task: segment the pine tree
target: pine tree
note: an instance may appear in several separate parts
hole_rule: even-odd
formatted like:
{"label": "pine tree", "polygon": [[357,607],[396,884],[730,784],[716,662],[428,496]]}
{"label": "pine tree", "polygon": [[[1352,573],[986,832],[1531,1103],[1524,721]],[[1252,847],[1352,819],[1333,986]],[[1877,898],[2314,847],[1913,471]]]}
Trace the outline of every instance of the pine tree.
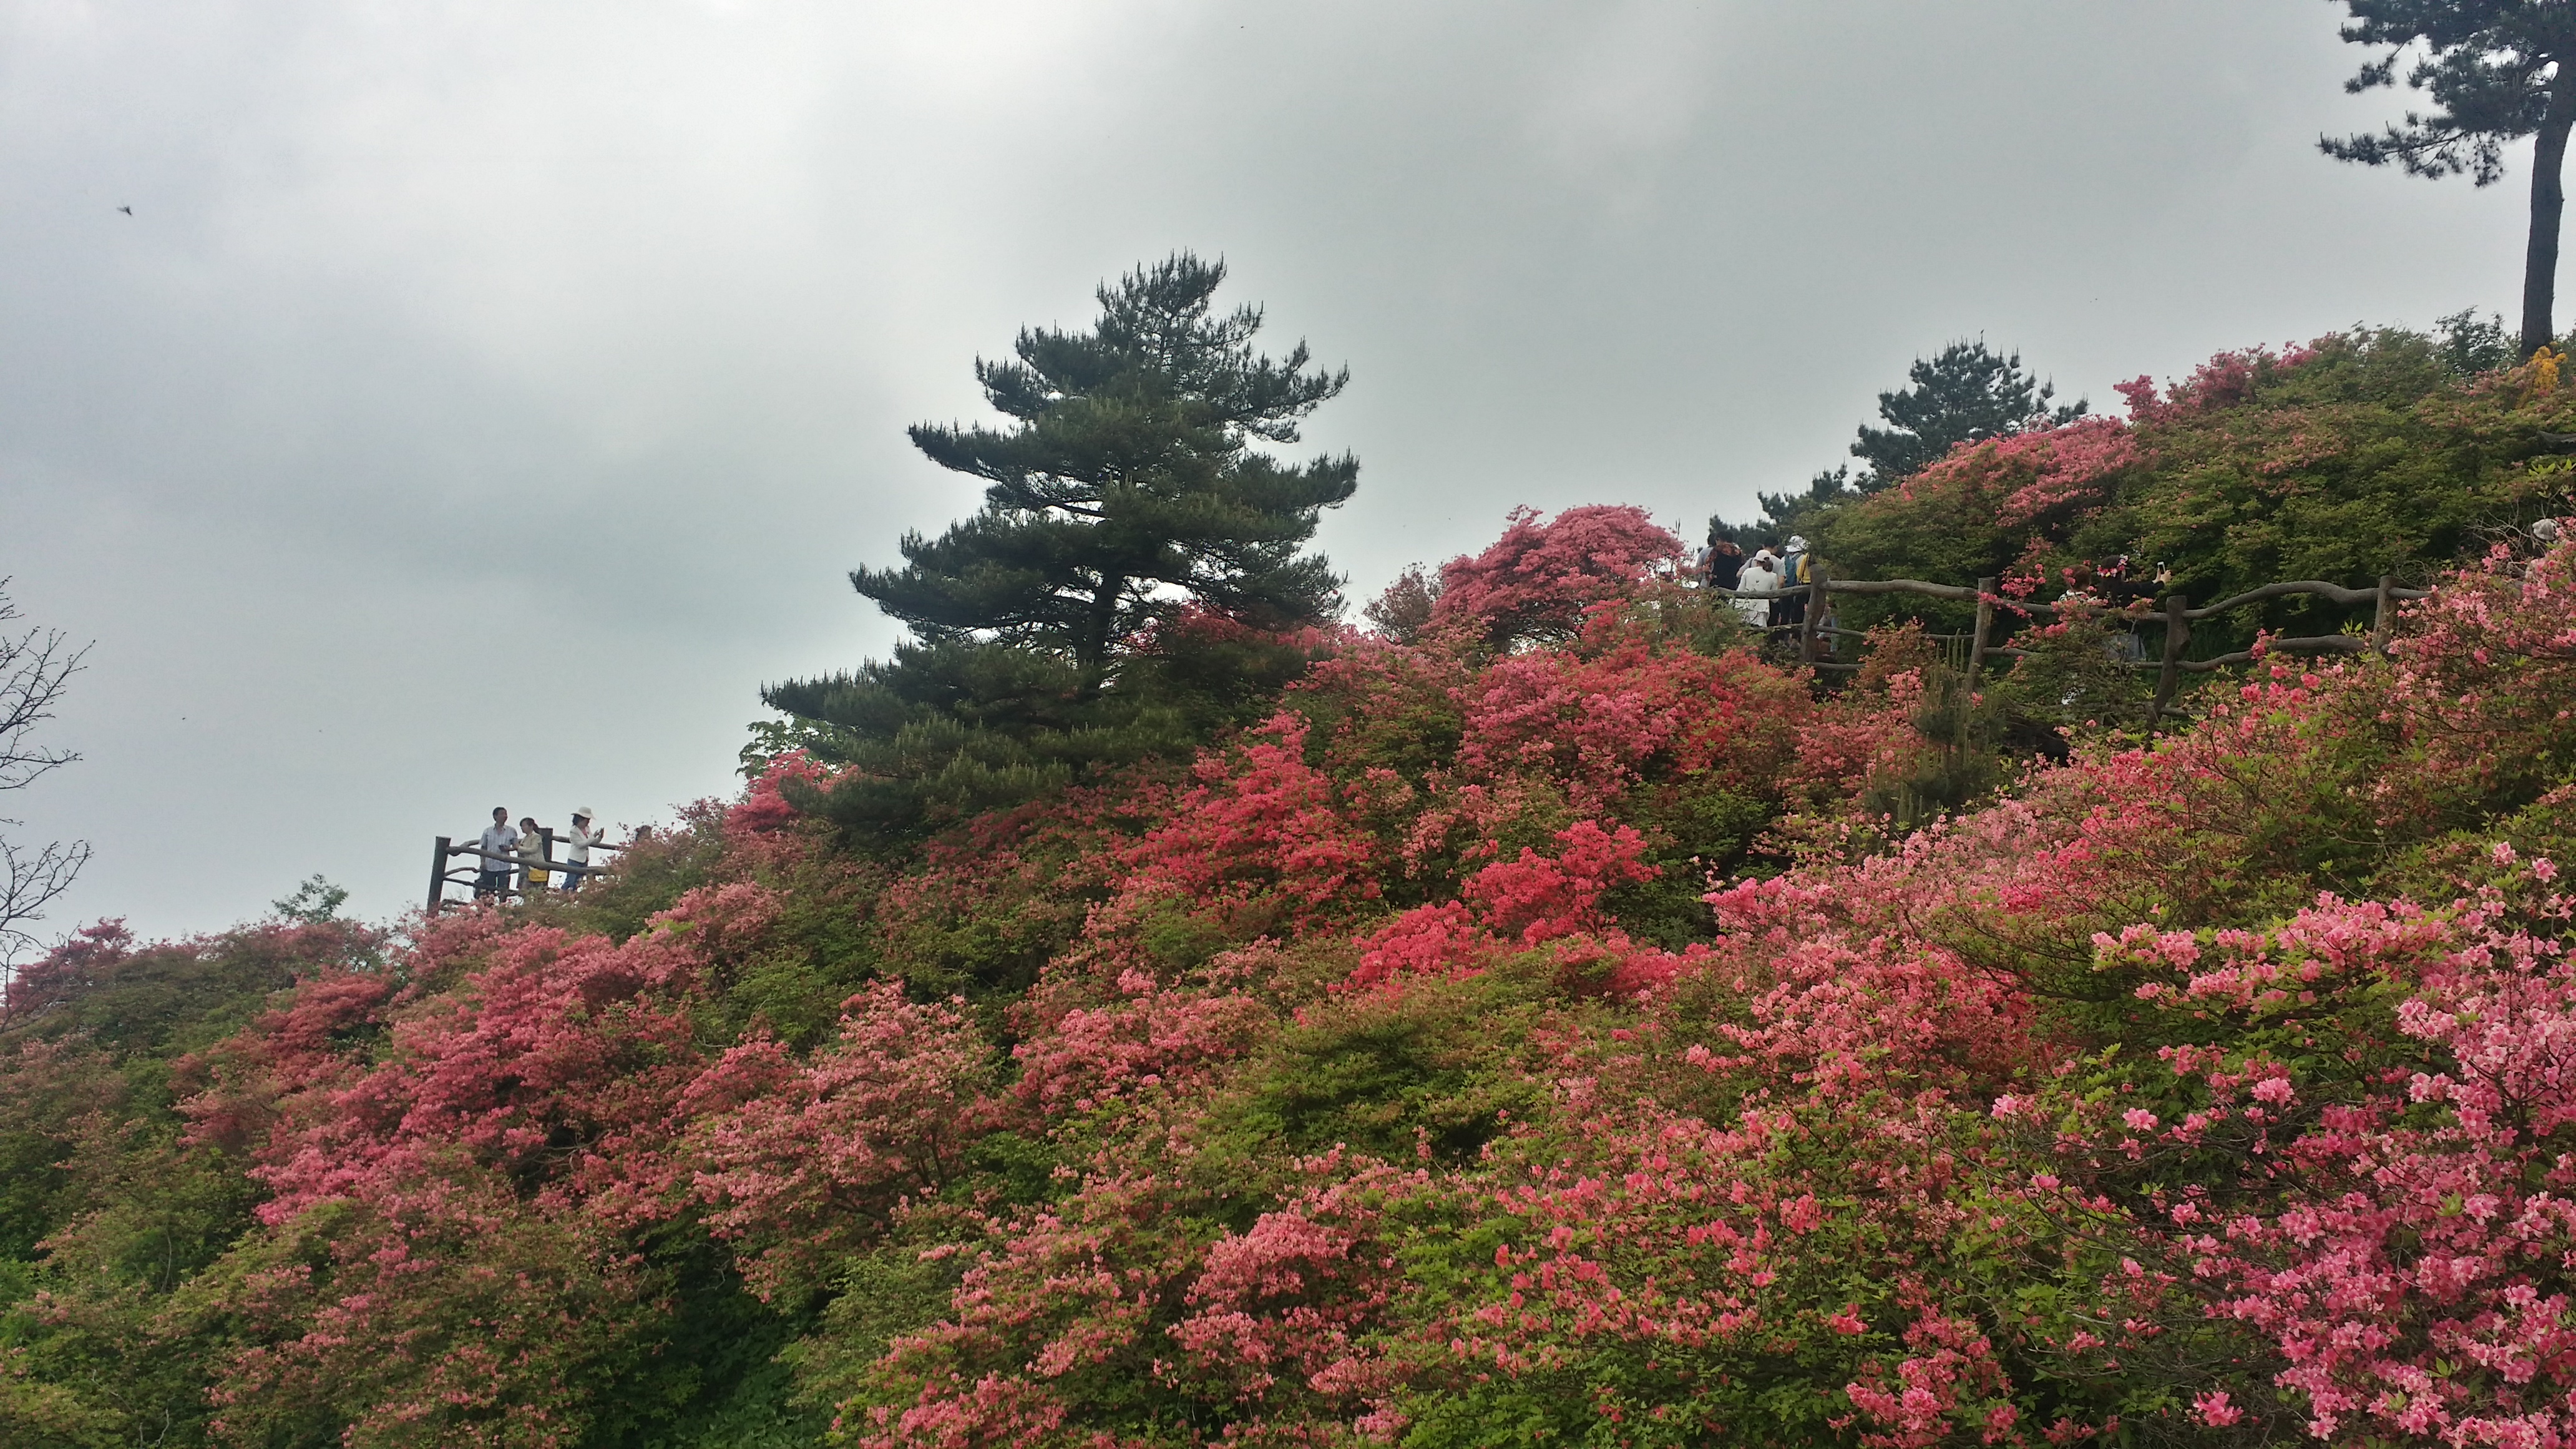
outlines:
{"label": "pine tree", "polygon": [[2504,177],[2503,146],[2524,136],[2535,136],[2519,353],[2527,358],[2553,338],[2554,287],[2564,200],[2562,169],[2571,130],[2576,124],[2576,6],[2565,0],[2346,0],[2353,22],[2340,30],[2348,43],[2390,46],[2387,55],[2363,65],[2345,87],[2352,94],[2397,84],[2397,63],[2420,46],[2422,56],[2405,75],[2408,88],[2427,92],[2439,108],[2428,114],[2412,112],[2379,134],[2319,139],[2322,151],[2337,159],[2375,166],[2396,162],[2412,175],[2435,178],[2467,173],[2480,188]]}
{"label": "pine tree", "polygon": [[1751,532],[1774,544],[1796,534],[1817,532],[1832,511],[1847,500],[1885,490],[1947,454],[1957,443],[2061,425],[2087,413],[2086,401],[2052,406],[2054,386],[2023,372],[2019,353],[1997,357],[1981,339],[1951,343],[1929,359],[1918,357],[1909,368],[1907,388],[1878,394],[1878,413],[1886,427],[1861,426],[1849,452],[1867,466],[1856,475],[1848,465],[1818,472],[1803,491],[1757,494],[1764,516]]}
{"label": "pine tree", "polygon": [[1352,496],[1358,465],[1349,455],[1286,465],[1255,446],[1297,442],[1299,421],[1345,386],[1348,372],[1316,370],[1302,341],[1280,360],[1253,350],[1263,313],[1249,304],[1220,315],[1211,304],[1226,268],[1182,252],[1098,289],[1101,315],[1088,331],[1022,330],[1009,360],[975,364],[985,396],[1007,425],[917,425],[909,436],[931,461],[986,482],[984,507],[935,538],[906,534],[901,567],[854,570],[853,587],[912,630],[889,661],[871,661],[852,674],[769,687],[764,701],[817,727],[795,737],[859,771],[818,805],[858,834],[893,835],[1060,785],[1092,765],[1183,746],[1289,676],[1303,661],[1276,634],[1338,612],[1338,581],[1324,558],[1304,551],[1322,511]]}
{"label": "pine tree", "polygon": [[[1860,495],[1852,485],[1850,466],[1845,465],[1816,473],[1803,493],[1772,493],[1766,491],[1756,494],[1762,510],[1761,520],[1749,530],[1757,541],[1777,546],[1789,538],[1815,529],[1822,517],[1844,501]],[[1712,527],[1724,527],[1723,518],[1712,516]]]}
{"label": "pine tree", "polygon": [[1868,466],[1855,485],[1863,494],[1884,490],[1947,454],[1957,443],[2063,424],[2086,413],[2085,401],[2051,408],[2054,387],[2023,372],[2018,352],[1999,358],[1980,340],[1952,342],[1930,360],[1918,358],[1909,369],[1909,387],[1879,394],[1879,414],[1888,427],[1861,426],[1849,452]]}

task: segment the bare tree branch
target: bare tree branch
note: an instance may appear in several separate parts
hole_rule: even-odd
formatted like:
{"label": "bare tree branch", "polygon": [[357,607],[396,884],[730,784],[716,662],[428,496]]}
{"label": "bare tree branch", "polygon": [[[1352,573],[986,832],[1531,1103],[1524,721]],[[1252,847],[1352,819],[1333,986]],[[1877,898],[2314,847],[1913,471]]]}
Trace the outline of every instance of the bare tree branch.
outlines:
{"label": "bare tree branch", "polygon": [[[73,676],[80,672],[89,646],[71,647],[62,631],[39,627],[15,628],[23,616],[6,595],[10,579],[0,575],[0,791],[22,790],[52,770],[81,758],[75,751],[37,744],[32,735],[38,726],[50,721]],[[0,991],[21,954],[40,944],[27,928],[42,919],[45,908],[67,891],[92,854],[86,841],[50,842],[40,847],[23,846],[0,834]],[[0,827],[16,827],[19,821],[0,819]]]}
{"label": "bare tree branch", "polygon": [[[21,954],[41,944],[25,927],[42,919],[45,907],[65,892],[91,856],[91,848],[85,841],[53,842],[32,850],[0,837],[0,963],[14,962]],[[0,821],[0,825],[16,825],[15,821]],[[6,974],[5,966],[0,966],[0,977]]]}
{"label": "bare tree branch", "polygon": [[70,648],[62,631],[31,626],[22,633],[8,629],[23,617],[7,595],[10,578],[0,575],[0,790],[19,790],[53,769],[81,758],[73,751],[40,747],[28,738],[35,727],[53,718],[53,709],[66,692],[70,678],[81,670],[88,647]]}

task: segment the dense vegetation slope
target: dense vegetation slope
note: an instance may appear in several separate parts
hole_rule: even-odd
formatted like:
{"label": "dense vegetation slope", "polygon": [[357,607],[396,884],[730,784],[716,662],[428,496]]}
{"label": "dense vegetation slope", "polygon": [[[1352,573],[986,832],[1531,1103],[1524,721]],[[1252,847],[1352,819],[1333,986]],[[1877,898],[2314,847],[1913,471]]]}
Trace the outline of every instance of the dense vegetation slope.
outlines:
{"label": "dense vegetation slope", "polygon": [[[1845,577],[1972,581],[1982,575],[2053,592],[2068,570],[2129,555],[2141,575],[2169,566],[2174,586],[2203,603],[2284,578],[2366,584],[2383,572],[2413,585],[2537,517],[2570,511],[2571,458],[2548,435],[2576,429],[2569,392],[2518,371],[2463,375],[2432,339],[2408,332],[2356,330],[2277,353],[2263,348],[2221,355],[2166,389],[2143,377],[2121,386],[2127,417],[2088,417],[1958,449],[1894,489],[1800,513],[1796,518]],[[2233,625],[2206,626],[2211,646],[2239,647],[2258,624],[2296,633],[2331,632],[2342,613],[2314,598],[2292,598]]]}
{"label": "dense vegetation slope", "polygon": [[[2065,764],[1995,759],[1933,647],[1896,628],[1832,691],[1758,656],[1721,606],[1662,577],[1677,543],[1629,509],[1533,518],[1393,611],[1402,628],[1300,640],[1316,662],[1263,719],[1178,766],[1142,764],[953,828],[909,855],[858,852],[795,805],[830,768],[787,753],[579,900],[371,929],[287,920],[156,946],[96,926],[12,983],[0,1056],[0,1443],[44,1445],[1502,1444],[2555,1443],[2574,1430],[2576,999],[2561,862],[2576,846],[2576,551],[2477,557],[2407,616],[2393,656],[2214,682],[2159,740],[2076,726]],[[2204,498],[2218,538],[2341,536],[2208,567],[2372,577],[2522,522],[2564,478],[2539,434],[2568,426],[2569,398],[2540,370],[2321,401],[2399,352],[2375,339],[2249,365],[2241,397],[2195,382],[2139,412],[1964,451],[1835,525],[1913,547],[1841,571],[2034,572]],[[2095,647],[2081,628],[2047,636],[1994,695],[2043,712]],[[1908,829],[1919,805],[1997,782],[1961,814]],[[1934,553],[1986,526],[1987,552]]]}

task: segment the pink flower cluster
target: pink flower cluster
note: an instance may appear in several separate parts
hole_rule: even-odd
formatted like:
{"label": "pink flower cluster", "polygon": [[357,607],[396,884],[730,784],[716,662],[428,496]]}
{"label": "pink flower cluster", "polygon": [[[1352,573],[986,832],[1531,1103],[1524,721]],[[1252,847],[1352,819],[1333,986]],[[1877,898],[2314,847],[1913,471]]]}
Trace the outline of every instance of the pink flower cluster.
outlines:
{"label": "pink flower cluster", "polygon": [[1902,496],[1960,495],[1963,506],[1987,509],[2007,525],[2024,526],[2046,514],[2102,502],[2112,481],[2142,457],[2130,427],[2117,419],[2090,415],[2061,426],[1963,445],[1900,485]]}
{"label": "pink flower cluster", "polygon": [[1440,571],[1441,591],[1432,612],[1435,626],[1470,626],[1499,644],[1519,639],[1563,639],[1579,632],[1588,609],[1627,596],[1658,569],[1670,567],[1683,553],[1681,541],[1639,508],[1623,505],[1586,505],[1567,509],[1543,523],[1535,509],[1514,509],[1502,538],[1479,554],[1450,560]]}

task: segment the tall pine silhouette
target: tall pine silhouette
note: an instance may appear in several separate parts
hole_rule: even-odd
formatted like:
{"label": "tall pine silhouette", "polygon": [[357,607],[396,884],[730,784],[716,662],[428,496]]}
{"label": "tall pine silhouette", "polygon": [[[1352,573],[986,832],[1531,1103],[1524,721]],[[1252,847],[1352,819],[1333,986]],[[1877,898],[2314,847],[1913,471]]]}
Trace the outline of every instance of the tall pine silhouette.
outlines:
{"label": "tall pine silhouette", "polygon": [[[1226,268],[1183,251],[1097,289],[1101,314],[1088,330],[1023,329],[1008,360],[976,362],[976,377],[1003,424],[918,424],[909,435],[927,458],[986,483],[984,507],[935,538],[906,534],[900,567],[855,569],[854,587],[911,630],[890,661],[870,661],[851,674],[770,686],[764,701],[809,723],[817,752],[859,768],[831,792],[801,801],[859,835],[898,838],[929,824],[1061,786],[1091,765],[1188,745],[1291,674],[1301,661],[1275,634],[1332,617],[1341,603],[1328,561],[1305,550],[1323,510],[1352,496],[1358,463],[1346,455],[1285,464],[1256,446],[1297,442],[1300,420],[1343,388],[1348,372],[1316,370],[1302,341],[1278,360],[1254,351],[1260,307],[1214,308]],[[1216,616],[1222,628],[1173,628],[1185,615]]]}
{"label": "tall pine silhouette", "polygon": [[2086,402],[2052,406],[2054,387],[2022,370],[2020,354],[1997,355],[1980,339],[1952,342],[1930,359],[1918,358],[1909,369],[1909,387],[1878,395],[1878,411],[1886,427],[1861,426],[1849,452],[1869,466],[1856,485],[1864,493],[1884,490],[1943,457],[1958,443],[2065,424],[2086,412]]}
{"label": "tall pine silhouette", "polygon": [[2524,136],[2534,136],[2519,353],[2526,358],[2552,340],[2555,284],[2564,204],[2563,165],[2576,113],[2576,8],[2565,0],[2345,0],[2353,20],[2340,31],[2346,42],[2390,47],[2380,59],[2364,64],[2345,86],[2353,94],[2398,84],[2398,65],[2412,57],[2403,82],[2435,102],[2430,112],[2411,111],[2378,134],[2320,138],[2321,150],[2336,159],[2376,166],[2395,163],[2411,174],[2434,178],[2466,173],[2481,188],[2504,178],[2503,147]]}
{"label": "tall pine silhouette", "polygon": [[1766,519],[1760,531],[1784,536],[1821,527],[1822,515],[1850,497],[1882,492],[1947,455],[1956,444],[2066,424],[2088,411],[2086,400],[2054,405],[2055,387],[2023,370],[2020,354],[1996,355],[1981,338],[1951,342],[1930,358],[1918,357],[1909,368],[1907,387],[1878,394],[1878,413],[1885,427],[1862,424],[1848,452],[1866,466],[1856,477],[1848,465],[1817,473],[1803,493],[1758,494]]}

